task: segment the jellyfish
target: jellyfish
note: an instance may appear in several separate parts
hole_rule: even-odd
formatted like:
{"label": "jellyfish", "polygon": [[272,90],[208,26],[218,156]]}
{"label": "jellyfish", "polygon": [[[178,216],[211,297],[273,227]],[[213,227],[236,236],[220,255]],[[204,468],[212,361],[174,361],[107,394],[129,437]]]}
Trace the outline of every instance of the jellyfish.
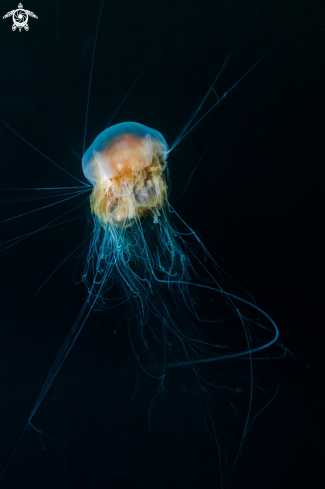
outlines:
{"label": "jellyfish", "polygon": [[[91,186],[89,202],[91,212],[90,229],[90,241],[82,279],[87,288],[87,297],[48,375],[26,425],[41,433],[34,425],[33,419],[93,310],[105,312],[108,321],[113,308],[122,308],[132,352],[142,374],[158,383],[147,413],[149,425],[158,398],[163,395],[166,383],[176,378],[181,389],[195,398],[201,412],[205,412],[205,423],[216,447],[221,488],[225,479],[231,479],[244,440],[252,422],[265,405],[252,415],[253,385],[253,360],[278,341],[278,328],[272,319],[256,305],[253,299],[227,290],[232,280],[224,275],[197,235],[183,220],[169,202],[170,182],[168,168],[168,157],[171,151],[163,135],[156,130],[135,122],[125,122],[110,126],[98,135],[82,156],[82,169]],[[233,410],[236,403],[243,404],[241,397],[246,383],[250,384],[240,440],[228,469],[224,469],[224,435],[218,417],[222,418],[224,427],[235,422],[225,419],[225,398]],[[219,361],[247,361],[249,375],[244,375],[245,367],[241,366],[239,376],[237,368],[232,367],[227,374],[211,373],[210,366]],[[137,380],[130,398],[136,396]],[[266,332],[263,339],[260,331]]]}
{"label": "jellyfish", "polygon": [[[203,118],[191,125],[198,112],[196,111],[175,142],[169,146],[163,135],[157,130],[136,122],[124,122],[109,126],[100,133],[83,153],[81,160],[82,170],[89,184],[82,183],[80,194],[91,193],[88,199],[91,215],[88,219],[87,250],[81,281],[86,285],[86,298],[59,351],[31,410],[24,428],[10,456],[1,468],[1,476],[5,473],[26,431],[30,428],[39,433],[42,449],[46,438],[53,441],[51,437],[40,429],[34,418],[83,329],[92,317],[101,312],[103,320],[109,324],[113,310],[118,310],[122,321],[126,324],[128,339],[137,367],[137,375],[129,397],[133,400],[137,397],[138,378],[142,376],[155,382],[154,392],[148,406],[148,425],[152,426],[155,409],[172,383],[196,402],[205,425],[214,443],[220,487],[232,477],[243,443],[251,424],[272,398],[253,409],[253,395],[254,385],[253,366],[255,358],[260,360],[268,349],[278,342],[278,328],[270,316],[257,306],[253,298],[233,280],[223,272],[194,230],[186,223],[170,203],[171,183],[169,173],[169,159],[172,152],[197,125]],[[240,433],[237,445],[229,450],[229,430],[234,424]],[[209,110],[217,106],[240,81],[242,76]],[[213,82],[202,102],[201,107],[208,96],[214,92]],[[223,363],[226,367],[226,373],[217,368]]]}
{"label": "jellyfish", "polygon": [[[171,150],[161,132],[136,122],[124,122],[110,126],[98,135],[83,155],[81,165],[90,186],[89,206],[91,211],[89,243],[82,279],[87,288],[87,298],[56,358],[29,417],[24,430],[4,469],[8,466],[28,426],[41,433],[34,423],[33,419],[93,310],[110,312],[114,308],[122,308],[132,352],[142,373],[158,383],[148,413],[149,422],[157,398],[164,392],[166,381],[172,373],[177,377],[181,388],[195,397],[202,411],[206,410],[206,426],[216,444],[220,468],[222,465],[223,451],[218,424],[218,403],[222,404],[221,397],[226,396],[231,405],[229,393],[239,395],[244,391],[236,371],[231,374],[232,385],[216,373],[212,376],[209,367],[217,362],[233,360],[246,360],[251,374],[244,380],[251,385],[240,443],[231,466],[233,471],[244,439],[250,426],[252,403],[252,367],[254,357],[278,341],[278,329],[273,320],[255,304],[253,299],[228,290],[230,279],[225,280],[219,267],[194,231],[183,220],[169,202],[170,183],[168,161]],[[183,131],[172,147],[185,136]],[[255,330],[266,332],[264,339]],[[131,398],[137,393],[135,385]],[[224,476],[221,469],[221,486]]]}

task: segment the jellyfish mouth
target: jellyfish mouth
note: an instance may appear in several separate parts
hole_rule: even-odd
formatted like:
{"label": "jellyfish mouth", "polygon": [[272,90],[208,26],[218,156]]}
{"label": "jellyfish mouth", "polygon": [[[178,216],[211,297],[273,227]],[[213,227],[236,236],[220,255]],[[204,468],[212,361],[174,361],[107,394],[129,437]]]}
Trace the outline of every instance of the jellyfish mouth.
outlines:
{"label": "jellyfish mouth", "polygon": [[95,185],[91,197],[91,210],[96,215],[103,226],[111,225],[115,227],[128,227],[134,224],[136,220],[144,216],[153,216],[155,222],[155,218],[166,203],[167,195],[167,187],[163,173],[165,168],[164,163],[160,162],[158,158],[153,158],[151,165],[144,168],[139,171],[130,170],[121,176],[112,178],[101,178]]}

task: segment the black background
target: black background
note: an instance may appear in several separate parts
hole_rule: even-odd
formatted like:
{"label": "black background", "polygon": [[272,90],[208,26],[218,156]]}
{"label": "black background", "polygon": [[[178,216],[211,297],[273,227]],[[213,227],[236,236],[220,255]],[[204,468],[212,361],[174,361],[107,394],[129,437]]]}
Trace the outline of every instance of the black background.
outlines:
{"label": "black background", "polygon": [[[171,145],[205,94],[228,55],[229,59],[214,88],[220,97],[260,58],[260,62],[170,155],[171,201],[181,216],[198,234],[219,264],[254,296],[258,305],[272,316],[280,330],[280,340],[294,356],[271,362],[280,386],[278,396],[254,424],[244,445],[231,488],[323,488],[324,388],[322,370],[324,317],[323,256],[324,74],[325,8],[320,1],[191,1],[116,1],[105,1],[101,17],[91,86],[86,146],[104,129],[140,72],[144,71],[113,122],[134,120],[159,130]],[[6,488],[92,488],[157,487],[205,488],[222,487],[211,467],[217,466],[214,445],[192,407],[166,393],[148,431],[149,394],[145,386],[135,402],[130,400],[135,380],[135,364],[122,328],[116,328],[119,318],[113,315],[108,324],[102,322],[85,328],[33,423],[61,445],[28,428],[0,484]],[[80,161],[70,149],[82,155],[87,96],[95,35],[101,4],[97,1],[33,1],[23,6],[38,15],[38,20],[29,18],[30,32],[11,32],[12,19],[1,20],[0,119],[41,151],[78,178],[83,179]],[[86,237],[85,218],[36,234],[1,253],[1,340],[0,463],[2,469],[22,430],[49,369],[85,297],[84,286],[73,284],[73,276],[80,278],[80,260],[66,261],[27,307],[23,306],[52,272]],[[77,184],[1,124],[1,188],[70,186]],[[1,241],[34,230],[71,208],[71,201],[1,224]],[[26,199],[26,192],[1,192],[2,220],[38,208],[37,201],[8,203],[13,199]],[[213,136],[213,140],[183,195],[188,178]],[[2,15],[18,6],[8,0],[1,2]],[[70,217],[84,217],[88,208],[86,203]],[[217,100],[211,93],[202,114]],[[86,197],[72,199],[76,206]]]}

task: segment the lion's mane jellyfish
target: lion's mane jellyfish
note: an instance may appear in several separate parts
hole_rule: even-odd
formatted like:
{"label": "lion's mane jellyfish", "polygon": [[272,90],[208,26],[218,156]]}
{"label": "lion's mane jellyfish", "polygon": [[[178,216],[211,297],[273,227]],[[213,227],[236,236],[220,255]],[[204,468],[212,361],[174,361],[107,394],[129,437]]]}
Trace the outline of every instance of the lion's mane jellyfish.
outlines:
{"label": "lion's mane jellyfish", "polygon": [[[170,217],[172,209],[168,201],[168,180],[167,157],[169,150],[165,139],[158,131],[134,122],[128,122],[115,125],[103,131],[94,141],[84,154],[82,161],[84,175],[94,185],[90,199],[94,227],[83,279],[88,289],[88,300],[92,309],[106,309],[123,304],[123,313],[126,317],[131,345],[138,360],[146,372],[155,364],[155,372],[150,375],[163,380],[167,357],[185,361],[190,358],[184,343],[179,359],[179,344],[183,342],[182,337],[188,333],[191,337],[189,321],[181,327],[189,308],[193,309],[192,299],[188,292],[189,269],[190,263],[183,249],[182,239]],[[177,335],[179,340],[174,344],[175,355],[171,354],[173,349],[167,338]],[[144,352],[144,359],[139,351]]]}
{"label": "lion's mane jellyfish", "polygon": [[[168,201],[168,170],[167,166],[168,146],[162,134],[155,130],[133,121],[115,125],[103,131],[94,141],[84,154],[82,161],[84,174],[93,186],[90,202],[94,227],[83,279],[87,286],[89,305],[95,309],[107,309],[123,304],[123,313],[126,317],[131,345],[141,366],[147,372],[155,365],[150,375],[163,380],[166,364],[171,361],[191,361],[204,344],[198,344],[196,349],[188,347],[192,341],[200,341],[193,320],[197,318],[195,301],[189,292],[190,270],[194,270],[188,255],[187,244],[173,222],[172,215],[174,211]],[[195,236],[191,229],[186,228],[188,237]]]}
{"label": "lion's mane jellyfish", "polygon": [[[167,365],[185,364],[193,367],[197,363],[247,354],[253,347],[247,343],[246,327],[238,305],[238,301],[262,313],[276,327],[270,318],[256,306],[223,290],[221,282],[229,284],[229,276],[225,282],[220,270],[196,234],[178,215],[168,201],[168,176],[167,157],[170,151],[162,134],[155,130],[135,122],[125,122],[113,126],[101,132],[84,154],[82,164],[85,176],[93,186],[90,202],[93,216],[93,231],[83,278],[88,288],[88,302],[93,309],[105,309],[122,304],[126,315],[132,347],[134,336],[140,339],[141,348],[152,364],[160,365],[162,378]],[[225,329],[232,331],[233,338],[243,335],[244,344],[237,341],[233,351],[228,343],[226,356],[225,345],[213,344],[204,337],[204,324],[208,322],[222,322],[225,328],[218,327],[218,333],[226,342]],[[204,315],[197,292],[189,291],[192,286],[200,287],[203,294],[209,291],[219,297],[218,316],[202,319]],[[263,346],[256,345],[257,351],[270,345],[267,341]],[[218,275],[218,282],[211,272],[214,268]],[[157,345],[161,345],[162,357],[158,355]],[[230,312],[231,316],[229,326],[225,327]],[[236,323],[242,333],[236,333]],[[113,290],[119,290],[115,299]],[[193,277],[200,283],[192,283]],[[139,352],[134,350],[139,361]],[[224,316],[225,303],[227,311]]]}
{"label": "lion's mane jellyfish", "polygon": [[[135,398],[139,375],[148,378],[156,384],[148,412],[149,419],[157,397],[168,386],[195,399],[195,413],[197,404],[216,445],[222,487],[224,475],[230,480],[243,442],[251,423],[270,401],[262,403],[257,411],[253,412],[253,359],[263,359],[263,351],[278,340],[278,329],[272,319],[252,302],[235,295],[238,285],[222,272],[194,231],[179,216],[168,201],[169,183],[167,157],[171,152],[164,138],[158,131],[134,122],[127,122],[112,126],[101,133],[83,155],[82,164],[84,174],[93,187],[90,199],[92,217],[89,221],[91,229],[83,243],[91,239],[82,278],[88,292],[84,303],[51,368],[22,434],[2,471],[4,473],[29,425],[34,428],[32,420],[92,311],[101,311],[108,327],[124,329],[136,361],[137,377],[129,399]],[[229,443],[229,433],[241,434],[237,444]],[[226,360],[227,368],[217,368],[216,361]],[[166,375],[171,368],[175,375]],[[223,467],[227,468],[228,473],[223,475]]]}

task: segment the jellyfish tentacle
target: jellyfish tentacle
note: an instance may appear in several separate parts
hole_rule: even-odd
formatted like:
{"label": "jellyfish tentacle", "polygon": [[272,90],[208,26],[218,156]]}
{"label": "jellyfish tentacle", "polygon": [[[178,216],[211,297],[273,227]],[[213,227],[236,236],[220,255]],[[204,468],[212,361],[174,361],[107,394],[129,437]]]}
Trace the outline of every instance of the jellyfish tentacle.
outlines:
{"label": "jellyfish tentacle", "polygon": [[86,183],[80,180],[62,167],[55,162],[39,150],[22,136],[10,126],[5,122],[1,119],[0,118],[0,122],[17,136],[29,146],[42,156],[51,163],[65,173],[80,183],[84,186],[89,187],[89,184]]}
{"label": "jellyfish tentacle", "polygon": [[201,109],[208,97],[212,90],[214,90],[214,86],[224,69],[230,58],[230,54],[228,54],[225,59],[218,73],[213,82],[210,86],[208,90],[201,101],[198,107],[194,112],[187,123],[184,127],[181,132],[172,145],[170,151],[176,147],[182,138],[184,133],[187,129],[198,113]]}
{"label": "jellyfish tentacle", "polygon": [[[84,187],[79,187],[78,190],[71,191],[67,192],[66,190],[70,190],[64,188],[60,189],[62,193],[49,193],[37,196],[37,197],[30,198],[18,199],[7,200],[4,202],[0,204],[1,205],[7,205],[15,203],[30,202],[32,202],[38,200],[42,200],[56,197],[60,197],[70,195],[75,195],[79,194],[81,188],[83,189],[82,192],[84,191]],[[5,189],[1,190],[4,191]]]}
{"label": "jellyfish tentacle", "polygon": [[[261,62],[262,58],[260,58],[224,93],[221,98],[218,98],[218,101],[212,105],[197,122],[184,133],[184,131],[182,132],[180,138],[179,136],[171,147],[168,153],[169,153],[178,146],[179,143],[194,130],[213,109],[218,106],[220,107],[220,102],[225,99],[228,93],[234,89],[257,65]],[[201,108],[204,102],[203,102],[198,109],[193,117],[190,122],[192,121],[195,116]],[[208,92],[204,100],[205,101],[208,95],[211,93],[212,87],[211,87]],[[188,125],[185,127],[188,127],[189,123]]]}
{"label": "jellyfish tentacle", "polygon": [[51,204],[26,212],[0,221],[0,223],[6,222],[34,213],[59,204],[67,201],[84,194],[85,193],[89,191],[88,189],[80,191],[79,191],[74,195],[67,198]]}
{"label": "jellyfish tentacle", "polygon": [[84,134],[83,145],[83,155],[85,151],[86,140],[87,130],[88,119],[89,109],[90,96],[92,79],[94,63],[96,49],[100,23],[103,8],[104,4],[104,0],[102,0],[98,19],[95,37],[93,52],[92,56],[90,73],[89,80],[87,99],[86,109],[85,124]]}
{"label": "jellyfish tentacle", "polygon": [[87,200],[88,202],[88,196],[86,200],[85,200],[80,204],[79,204],[71,209],[60,215],[46,224],[42,226],[38,229],[34,231],[27,233],[0,243],[0,247],[8,243],[13,243],[1,249],[0,248],[0,253],[8,249],[26,239],[41,231],[49,229],[52,227],[61,225],[59,223],[53,226],[49,226],[53,223],[57,221],[68,214],[72,212],[83,205]]}
{"label": "jellyfish tentacle", "polygon": [[[91,305],[90,300],[90,293],[87,297],[70,331],[57,356],[44,383],[40,393],[30,415],[24,428],[0,475],[0,479],[2,478],[8,467],[27,429],[55,379],[81,332],[92,310],[96,300]],[[97,293],[97,298],[100,294],[103,287],[109,271],[107,271],[100,287]],[[88,305],[89,309],[88,312],[84,313]]]}
{"label": "jellyfish tentacle", "polygon": [[124,97],[116,110],[108,123],[106,127],[106,129],[109,128],[112,122],[122,106],[129,95],[138,81],[142,75],[144,71],[145,70],[142,70],[133,83],[128,91]]}

